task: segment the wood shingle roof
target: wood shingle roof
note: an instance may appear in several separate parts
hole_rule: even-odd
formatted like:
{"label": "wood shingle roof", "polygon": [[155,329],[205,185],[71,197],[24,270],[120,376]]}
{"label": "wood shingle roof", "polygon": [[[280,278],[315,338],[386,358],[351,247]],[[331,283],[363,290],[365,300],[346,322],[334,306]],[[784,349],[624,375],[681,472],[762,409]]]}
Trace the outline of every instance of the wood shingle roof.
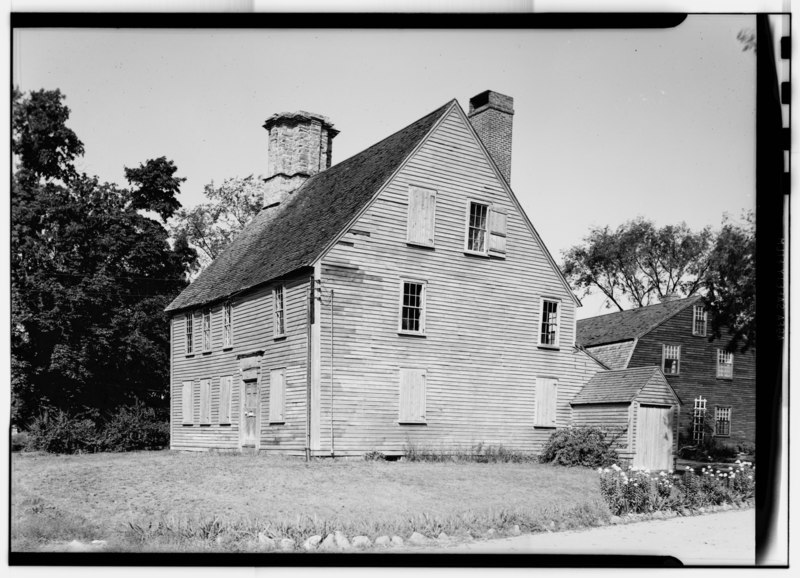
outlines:
{"label": "wood shingle roof", "polygon": [[392,176],[436,124],[457,101],[453,100],[369,148],[311,177],[280,206],[263,209],[223,253],[165,309],[170,312],[199,307],[219,301],[311,266]]}
{"label": "wood shingle roof", "polygon": [[593,376],[570,403],[574,405],[583,404],[612,403],[624,403],[631,402],[638,394],[651,380],[656,379],[666,381],[658,367],[653,366],[649,367],[641,367],[618,370],[600,371]]}

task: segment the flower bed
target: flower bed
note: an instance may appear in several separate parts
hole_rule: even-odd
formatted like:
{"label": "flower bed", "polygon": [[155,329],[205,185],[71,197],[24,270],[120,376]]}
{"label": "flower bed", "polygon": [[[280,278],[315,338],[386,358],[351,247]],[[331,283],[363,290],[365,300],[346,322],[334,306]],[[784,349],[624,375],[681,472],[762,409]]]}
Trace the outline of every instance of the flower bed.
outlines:
{"label": "flower bed", "polygon": [[685,511],[714,505],[750,503],[754,496],[754,469],[751,463],[738,460],[734,465],[723,469],[703,468],[699,475],[689,466],[679,475],[671,470],[651,474],[650,470],[631,467],[624,469],[615,464],[608,468],[598,468],[601,492],[613,515],[648,513],[660,511]]}

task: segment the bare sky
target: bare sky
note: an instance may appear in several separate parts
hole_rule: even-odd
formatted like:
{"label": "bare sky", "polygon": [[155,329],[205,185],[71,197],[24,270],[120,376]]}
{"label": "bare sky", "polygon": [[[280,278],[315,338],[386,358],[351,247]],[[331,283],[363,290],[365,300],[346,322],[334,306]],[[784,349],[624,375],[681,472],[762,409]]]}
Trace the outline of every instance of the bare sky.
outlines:
{"label": "bare sky", "polygon": [[[186,179],[180,199],[186,207],[202,202],[205,183],[266,172],[266,134],[262,121],[275,112],[301,109],[327,115],[341,132],[334,142],[333,163],[342,161],[456,97],[466,110],[469,98],[488,88],[515,97],[512,187],[557,262],[565,249],[581,241],[591,226],[616,225],[642,214],[663,224],[685,221],[692,227],[719,226],[724,211],[736,217],[755,203],[755,55],[742,50],[736,32],[756,26],[753,15],[692,15],[676,29],[631,31],[351,30],[149,30],[27,29],[14,31],[13,81],[23,90],[60,88],[72,113],[69,123],[87,147],[79,169],[124,186],[123,168],[163,154],[175,162]],[[580,318],[601,313],[599,300],[585,299]]]}

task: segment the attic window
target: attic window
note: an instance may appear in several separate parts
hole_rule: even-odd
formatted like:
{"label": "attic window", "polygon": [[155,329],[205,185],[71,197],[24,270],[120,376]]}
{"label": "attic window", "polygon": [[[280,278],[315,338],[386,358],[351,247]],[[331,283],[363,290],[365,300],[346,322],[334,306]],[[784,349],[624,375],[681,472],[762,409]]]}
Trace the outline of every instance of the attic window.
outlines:
{"label": "attic window", "polygon": [[553,348],[558,348],[559,342],[560,302],[557,300],[543,298],[540,302],[540,328],[538,345]]}
{"label": "attic window", "polygon": [[707,314],[703,306],[694,306],[693,311],[693,323],[692,334],[696,336],[701,336],[705,337],[707,332]]}
{"label": "attic window", "polygon": [[466,249],[468,252],[486,254],[487,250],[486,235],[487,237],[487,220],[489,209],[488,205],[476,202],[470,202],[467,227]]}

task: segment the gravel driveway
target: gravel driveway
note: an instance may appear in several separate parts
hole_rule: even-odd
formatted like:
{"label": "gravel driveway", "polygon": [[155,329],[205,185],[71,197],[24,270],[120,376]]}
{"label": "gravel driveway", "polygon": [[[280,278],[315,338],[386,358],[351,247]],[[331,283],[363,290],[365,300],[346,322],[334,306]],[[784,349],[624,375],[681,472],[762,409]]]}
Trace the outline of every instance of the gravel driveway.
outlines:
{"label": "gravel driveway", "polygon": [[580,554],[672,555],[686,565],[755,565],[755,508],[700,515],[609,526],[578,531],[534,534],[479,542],[464,543],[443,548],[430,548],[435,551],[455,554],[460,552],[479,553]]}

